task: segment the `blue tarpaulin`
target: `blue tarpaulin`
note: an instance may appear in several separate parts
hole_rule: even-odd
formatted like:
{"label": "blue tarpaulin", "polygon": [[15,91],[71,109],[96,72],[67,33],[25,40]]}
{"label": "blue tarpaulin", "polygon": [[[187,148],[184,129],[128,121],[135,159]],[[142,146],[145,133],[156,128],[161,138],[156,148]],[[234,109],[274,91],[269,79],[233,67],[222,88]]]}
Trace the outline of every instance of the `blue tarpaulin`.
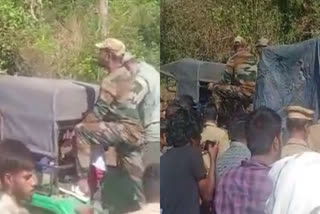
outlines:
{"label": "blue tarpaulin", "polygon": [[320,81],[319,68],[319,45],[320,39],[316,38],[299,43],[290,45],[272,46],[263,49],[261,59],[258,66],[258,72],[256,90],[256,96],[254,102],[255,108],[262,106],[267,106],[278,112],[282,118],[284,123],[286,117],[286,113],[285,108],[290,105],[298,105],[315,110],[315,116],[314,120],[318,120],[319,110]]}

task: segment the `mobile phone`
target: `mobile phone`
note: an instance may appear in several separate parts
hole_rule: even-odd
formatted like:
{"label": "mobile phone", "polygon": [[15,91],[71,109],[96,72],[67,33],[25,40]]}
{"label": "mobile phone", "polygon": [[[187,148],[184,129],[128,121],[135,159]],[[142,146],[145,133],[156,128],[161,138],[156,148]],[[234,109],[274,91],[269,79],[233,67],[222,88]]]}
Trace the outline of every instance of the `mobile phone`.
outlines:
{"label": "mobile phone", "polygon": [[204,150],[208,151],[209,147],[209,145],[210,145],[214,146],[218,143],[215,141],[208,140],[206,141],[205,142]]}

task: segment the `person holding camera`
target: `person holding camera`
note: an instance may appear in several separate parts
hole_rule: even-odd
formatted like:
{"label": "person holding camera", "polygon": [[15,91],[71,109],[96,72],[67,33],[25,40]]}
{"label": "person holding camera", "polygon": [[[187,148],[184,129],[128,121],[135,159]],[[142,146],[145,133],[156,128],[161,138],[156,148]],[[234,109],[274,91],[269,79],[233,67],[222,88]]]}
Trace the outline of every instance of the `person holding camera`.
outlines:
{"label": "person holding camera", "polygon": [[200,146],[202,127],[201,123],[196,117],[196,116],[186,109],[179,109],[169,118],[167,126],[167,144],[174,147],[161,156],[160,161],[161,161],[160,168],[161,172],[160,176],[161,184],[160,188],[161,196],[160,203],[163,214],[200,214],[200,207],[199,198],[203,201],[211,201],[212,199],[215,186],[215,162],[218,151],[218,147],[211,144],[208,145],[208,149],[211,159],[211,166],[207,175],[202,156],[202,151]]}
{"label": "person holding camera", "polygon": [[[206,142],[210,141],[217,142],[218,144],[219,150],[218,157],[220,157],[229,147],[229,140],[228,133],[223,129],[217,126],[217,112],[215,107],[211,104],[210,104],[205,108],[203,116],[204,122],[204,128],[201,134],[202,139],[201,140],[201,145],[204,146]],[[210,156],[206,153],[204,153],[203,156],[204,161],[207,171],[209,170],[210,166]]]}

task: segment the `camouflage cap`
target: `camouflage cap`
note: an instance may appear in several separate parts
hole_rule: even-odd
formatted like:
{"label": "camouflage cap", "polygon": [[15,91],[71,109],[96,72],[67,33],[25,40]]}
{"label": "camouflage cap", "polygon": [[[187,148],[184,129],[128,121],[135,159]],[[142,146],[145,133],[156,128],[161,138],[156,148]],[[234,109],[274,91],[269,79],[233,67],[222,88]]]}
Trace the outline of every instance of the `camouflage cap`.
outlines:
{"label": "camouflage cap", "polygon": [[255,46],[260,47],[265,47],[269,45],[269,40],[265,38],[264,39],[263,37],[259,39],[257,45]]}
{"label": "camouflage cap", "polygon": [[238,36],[234,39],[234,43],[244,43],[245,42],[244,38],[240,37],[242,36]]}
{"label": "camouflage cap", "polygon": [[131,53],[127,51],[127,52],[124,53],[123,62],[124,63],[128,62],[130,60],[135,58],[135,56],[131,54]]}
{"label": "camouflage cap", "polygon": [[125,46],[123,42],[117,39],[113,38],[108,38],[103,41],[99,43],[95,44],[96,47],[100,49],[107,49],[111,51],[114,55],[119,56],[124,55],[125,53]]}

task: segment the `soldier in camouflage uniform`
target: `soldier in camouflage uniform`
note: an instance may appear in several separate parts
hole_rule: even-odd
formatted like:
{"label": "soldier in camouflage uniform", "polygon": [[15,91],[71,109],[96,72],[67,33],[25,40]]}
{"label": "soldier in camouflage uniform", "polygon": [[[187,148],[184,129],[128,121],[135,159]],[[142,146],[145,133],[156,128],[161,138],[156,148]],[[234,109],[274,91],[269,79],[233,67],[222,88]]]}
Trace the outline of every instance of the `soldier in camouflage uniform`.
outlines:
{"label": "soldier in camouflage uniform", "polygon": [[143,87],[140,82],[136,80],[137,73],[126,69],[122,63],[125,50],[124,44],[120,40],[108,38],[103,42],[96,45],[100,50],[99,59],[99,64],[109,71],[103,79],[101,85],[99,99],[95,105],[94,110],[87,115],[83,122],[76,127],[76,133],[80,143],[95,144],[102,144],[106,147],[112,146],[116,148],[119,161],[118,166],[126,171],[130,178],[134,191],[134,199],[140,205],[144,202],[144,198],[142,188],[142,178],[144,167],[142,160],[144,139],[144,131],[138,111],[138,106],[141,102],[144,94]]}
{"label": "soldier in camouflage uniform", "polygon": [[143,161],[146,166],[153,163],[160,163],[160,103],[160,74],[154,67],[150,65],[145,62],[139,61],[132,55],[127,51],[123,60],[125,67],[131,71],[137,73],[136,80],[143,86],[143,90],[140,94],[144,97],[139,108],[140,117],[142,121],[143,126],[145,130],[145,141]]}
{"label": "soldier in camouflage uniform", "polygon": [[260,61],[262,52],[262,48],[264,48],[268,46],[269,44],[269,40],[263,37],[261,37],[258,41],[257,46],[256,44],[257,53],[259,60],[257,61]]}
{"label": "soldier in camouflage uniform", "polygon": [[256,58],[246,49],[246,43],[243,38],[238,36],[234,41],[234,48],[235,54],[228,60],[224,74],[221,82],[217,84],[210,84],[208,89],[212,91],[212,98],[219,112],[229,113],[235,111],[239,110],[240,107],[244,110],[249,107],[253,100],[253,96],[255,91],[255,82],[256,78],[257,70]]}

